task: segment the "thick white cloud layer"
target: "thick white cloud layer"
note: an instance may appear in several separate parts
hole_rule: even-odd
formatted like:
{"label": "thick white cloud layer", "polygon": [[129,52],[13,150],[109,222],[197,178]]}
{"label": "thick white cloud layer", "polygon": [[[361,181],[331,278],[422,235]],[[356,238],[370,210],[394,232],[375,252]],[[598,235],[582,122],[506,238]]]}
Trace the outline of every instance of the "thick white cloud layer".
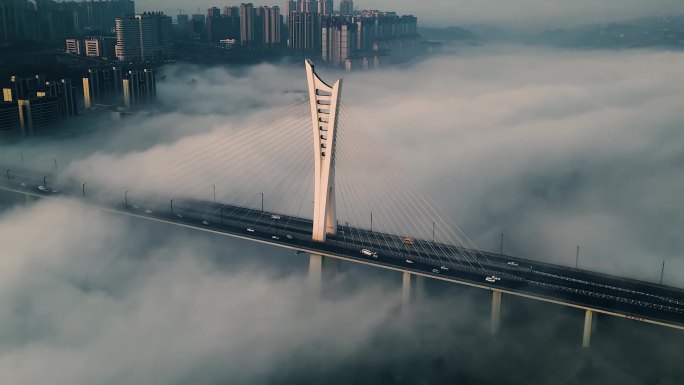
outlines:
{"label": "thick white cloud layer", "polygon": [[[680,150],[684,85],[677,81],[684,58],[682,53],[662,51],[586,51],[536,50],[515,45],[471,50],[426,60],[404,69],[387,69],[381,72],[348,74],[323,71],[326,79],[345,76],[344,100],[382,142],[384,152],[457,224],[483,249],[498,250],[499,233],[505,233],[505,251],[517,255],[574,266],[576,246],[581,245],[580,266],[652,281],[658,281],[661,261],[667,260],[665,283],[684,286],[679,273],[684,267],[680,252],[684,245],[679,235],[684,219],[677,208],[683,191]],[[261,130],[247,151],[244,143],[228,144],[225,151],[203,153],[204,161],[190,165],[197,173],[164,175],[156,171],[173,169],[173,162],[232,132],[239,133],[253,110],[257,116],[275,111],[301,97],[304,87],[303,68],[265,65],[234,72],[175,67],[166,70],[168,81],[159,83],[162,102],[169,109],[186,100],[176,112],[127,121],[116,132],[76,142],[72,148],[61,142],[40,149],[18,146],[2,153],[4,158],[16,158],[22,150],[37,168],[49,168],[54,157],[78,180],[88,181],[90,190],[109,184],[111,196],[121,200],[126,189],[134,196],[150,184],[162,203],[174,198],[180,182],[204,199],[211,197],[211,185],[216,184],[219,197],[238,195],[244,205],[259,205],[259,192],[266,192],[267,205],[307,216],[307,206],[302,204],[310,179],[295,158],[309,164],[308,142],[300,142],[271,154],[257,146],[264,143]],[[358,162],[375,167],[375,151],[368,152]],[[367,179],[376,192],[394,187]],[[367,213],[375,208],[366,206],[358,222],[365,225]],[[281,202],[275,202],[276,192],[289,187]],[[287,178],[292,168],[300,171],[295,178]],[[376,211],[376,222],[381,225],[384,217]],[[68,159],[78,159],[67,168]],[[357,173],[353,167],[346,175]]]}
{"label": "thick white cloud layer", "polygon": [[[0,368],[4,384],[79,384],[130,383],[163,384],[176,383],[188,376],[202,383],[211,383],[227,376],[234,382],[264,381],[280,366],[296,355],[299,359],[333,362],[356,351],[377,327],[391,319],[399,295],[376,285],[367,285],[363,291],[350,294],[335,300],[315,302],[306,293],[303,274],[280,277],[273,268],[265,268],[257,263],[234,265],[231,260],[240,260],[241,250],[232,245],[223,250],[225,266],[213,259],[215,251],[193,238],[179,237],[160,244],[153,228],[132,234],[125,220],[60,202],[45,202],[5,214],[0,221],[0,243],[4,244],[0,266]],[[41,227],[44,218],[51,219]]]}
{"label": "thick white cloud layer", "polygon": [[[581,383],[601,383],[619,378],[621,383],[640,383],[642,378],[658,378],[673,385],[681,370],[664,359],[647,366],[638,354],[615,366],[606,354],[586,361],[572,349],[549,350],[547,341],[567,335],[568,346],[578,346],[581,320],[542,308],[543,316],[508,297],[504,311],[524,318],[505,327],[528,337],[493,343],[486,339],[488,298],[448,292],[449,300],[428,301],[408,323],[396,323],[397,287],[386,288],[384,277],[373,271],[355,271],[340,280],[344,290],[310,308],[303,285],[306,262],[288,253],[274,252],[280,262],[260,260],[268,251],[125,220],[58,202],[46,202],[0,214],[0,377],[11,384],[176,383],[277,383],[279,379],[327,378],[331,383],[349,383],[339,373],[359,373],[384,366],[389,374],[368,380],[367,384],[429,378],[445,381],[455,378],[502,379],[521,384],[531,376],[556,379],[558,372]],[[659,51],[598,52],[539,50],[517,47],[489,47],[433,58],[405,68],[369,73],[339,74],[324,70],[326,79],[345,75],[344,100],[384,144],[384,152],[484,249],[496,249],[499,232],[506,232],[506,252],[572,265],[576,244],[582,244],[580,266],[652,280],[658,279],[660,259],[668,259],[665,283],[682,286],[681,230],[684,220],[679,208],[683,190],[681,145],[684,85],[679,81],[684,54]],[[49,170],[55,157],[66,172],[88,183],[89,194],[110,182],[118,194],[150,164],[171,162],[180,153],[239,129],[252,117],[297,101],[304,89],[304,68],[265,65],[236,71],[175,67],[164,69],[168,79],[159,83],[162,113],[121,122],[115,129],[80,138],[3,147],[0,162],[16,162],[23,151],[28,166]],[[613,349],[675,358],[681,345],[675,337],[662,342],[647,333],[648,350],[639,345]],[[200,172],[191,183],[209,187]],[[270,158],[272,170],[287,166]],[[429,356],[430,365],[415,367]],[[611,334],[610,325],[600,332]]]}

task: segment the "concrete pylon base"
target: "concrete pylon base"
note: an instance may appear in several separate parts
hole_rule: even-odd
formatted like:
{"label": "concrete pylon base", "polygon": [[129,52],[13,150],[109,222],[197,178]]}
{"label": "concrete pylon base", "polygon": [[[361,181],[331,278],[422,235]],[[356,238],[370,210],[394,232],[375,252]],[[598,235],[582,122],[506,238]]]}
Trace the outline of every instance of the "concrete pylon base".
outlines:
{"label": "concrete pylon base", "polygon": [[495,289],[492,293],[492,305],[490,327],[490,331],[493,336],[499,333],[501,322],[501,310],[502,292]]}
{"label": "concrete pylon base", "polygon": [[309,254],[308,291],[318,296],[322,295],[325,290],[325,287],[336,279],[340,266],[340,261],[336,259],[316,254]]}
{"label": "concrete pylon base", "polygon": [[593,312],[587,309],[585,313],[585,317],[583,334],[582,347],[585,348],[589,348],[591,343],[591,336],[593,320]]}
{"label": "concrete pylon base", "polygon": [[321,292],[322,288],[323,272],[323,261],[324,257],[322,255],[314,254],[310,254],[309,262],[308,283],[308,291],[313,294],[318,296]]}
{"label": "concrete pylon base", "polygon": [[424,299],[426,294],[425,291],[426,278],[425,277],[416,275],[415,278],[415,297],[416,301],[420,301]]}
{"label": "concrete pylon base", "polygon": [[411,302],[412,287],[411,283],[411,274],[407,272],[403,272],[402,287],[402,303],[401,301],[402,309],[402,314],[408,314]]}

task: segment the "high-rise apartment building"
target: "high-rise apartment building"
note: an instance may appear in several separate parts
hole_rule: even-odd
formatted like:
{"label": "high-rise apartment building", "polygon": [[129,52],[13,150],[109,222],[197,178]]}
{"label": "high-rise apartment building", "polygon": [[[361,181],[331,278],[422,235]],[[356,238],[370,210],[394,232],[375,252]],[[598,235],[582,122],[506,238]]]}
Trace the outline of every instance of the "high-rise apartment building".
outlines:
{"label": "high-rise apartment building", "polygon": [[71,79],[63,79],[59,81],[46,81],[44,87],[45,97],[54,98],[58,99],[62,116],[65,118],[76,116],[78,112],[76,101],[76,89],[72,84]]}
{"label": "high-rise apartment building", "polygon": [[115,22],[115,26],[117,43],[115,47],[115,53],[118,60],[126,62],[137,61],[142,61],[141,32],[140,24],[137,18],[130,16],[129,17],[117,18]]}
{"label": "high-rise apartment building", "polygon": [[256,12],[252,3],[242,3],[240,6],[240,39],[241,45],[245,46],[249,46],[254,45],[255,25]]}
{"label": "high-rise apartment building", "polygon": [[117,59],[121,61],[155,61],[168,59],[173,56],[173,44],[172,25],[171,18],[160,12],[158,13],[147,13],[116,19],[116,34],[117,38],[116,51]]}
{"label": "high-rise apartment building", "polygon": [[329,15],[333,14],[333,0],[318,0],[317,8],[317,12],[322,15]]}
{"label": "high-rise apartment building", "polygon": [[298,1],[299,5],[299,12],[306,12],[317,13],[318,11],[318,0],[300,0]]}
{"label": "high-rise apartment building", "polygon": [[322,59],[325,63],[336,66],[344,63],[351,55],[356,39],[357,30],[356,25],[353,21],[343,18],[337,18],[329,17],[322,20]]}
{"label": "high-rise apartment building", "polygon": [[36,39],[40,37],[38,19],[38,15],[36,10],[34,4],[26,0],[2,0],[0,3],[0,40],[5,41],[19,41]]}
{"label": "high-rise apartment building", "polygon": [[[0,107],[0,131],[16,130],[16,134],[27,136],[33,135],[35,129],[41,129],[54,125],[67,118],[77,115],[76,96],[76,90],[69,79],[64,79],[57,81],[46,81],[44,75],[37,75],[33,77],[20,78],[16,76],[11,76],[9,87],[3,88],[3,101]],[[16,113],[12,112],[12,108],[16,109]]]}
{"label": "high-rise apartment building", "polygon": [[77,32],[76,17],[76,10],[79,3],[71,2],[59,2],[51,0],[34,0],[37,13],[41,40],[60,40],[72,35]]}
{"label": "high-rise apartment building", "polygon": [[190,35],[192,38],[199,39],[205,37],[206,33],[206,16],[203,14],[192,14],[190,20]]}
{"label": "high-rise apartment building", "polygon": [[134,70],[126,73],[122,82],[124,105],[128,108],[130,108],[156,100],[156,82],[154,70],[146,69],[141,71]]}
{"label": "high-rise apartment building", "polygon": [[286,1],[284,10],[285,22],[286,24],[289,23],[289,14],[294,11],[299,11],[299,5],[298,1],[292,0],[288,1]]}
{"label": "high-rise apartment building", "polygon": [[225,39],[237,39],[239,36],[239,9],[235,13],[233,7],[226,7],[226,13],[222,15],[219,8],[214,7],[209,9],[207,13],[207,34],[208,40],[215,43]]}
{"label": "high-rise apartment building", "polygon": [[75,21],[79,31],[90,31],[111,32],[115,27],[115,19],[129,16],[135,14],[135,5],[133,0],[110,0],[108,1],[84,1],[75,4],[73,12],[75,16]]}
{"label": "high-rise apartment building", "polygon": [[275,46],[281,44],[281,24],[282,24],[280,12],[280,8],[276,6],[274,7],[261,7],[263,15],[263,22],[262,26],[263,30],[263,43],[267,46]]}
{"label": "high-rise apartment building", "polygon": [[354,7],[353,0],[341,0],[340,5],[340,14],[344,16],[345,15],[353,15],[354,11]]}
{"label": "high-rise apartment building", "polygon": [[93,108],[98,104],[119,104],[123,102],[122,85],[122,68],[115,66],[114,67],[94,68],[89,69],[87,75],[83,77],[84,104],[87,109]]}
{"label": "high-rise apartment building", "polygon": [[85,55],[89,57],[96,57],[108,59],[113,59],[115,56],[115,52],[116,38],[112,37],[89,37],[84,40]]}
{"label": "high-rise apartment building", "polygon": [[180,14],[176,16],[176,18],[178,31],[182,33],[187,33],[189,30],[189,21],[190,23],[189,15],[185,14]]}
{"label": "high-rise apartment building", "polygon": [[321,18],[319,14],[307,12],[291,12],[289,16],[289,34],[288,47],[291,49],[300,53],[311,53],[320,52],[321,46]]}
{"label": "high-rise apartment building", "polygon": [[156,13],[147,13],[136,15],[136,19],[138,19],[140,24],[141,54],[143,61],[151,61],[164,60],[173,57],[173,38],[172,21],[170,17],[160,12]]}
{"label": "high-rise apartment building", "polygon": [[37,129],[43,129],[54,125],[60,122],[63,118],[60,102],[59,98],[43,96],[32,99],[22,99],[18,100],[19,117],[21,132],[23,136],[32,136]]}
{"label": "high-rise apartment building", "polygon": [[0,102],[0,138],[10,136],[16,136],[20,134],[20,129],[19,112],[18,108],[17,103],[13,102],[5,102]]}

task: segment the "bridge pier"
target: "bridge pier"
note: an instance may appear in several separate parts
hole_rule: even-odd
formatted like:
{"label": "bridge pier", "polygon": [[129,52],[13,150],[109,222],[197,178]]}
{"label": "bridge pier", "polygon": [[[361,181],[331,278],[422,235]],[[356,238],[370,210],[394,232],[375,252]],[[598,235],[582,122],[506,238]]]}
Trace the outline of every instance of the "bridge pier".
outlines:
{"label": "bridge pier", "polygon": [[497,335],[500,329],[501,321],[501,310],[502,292],[497,290],[492,290],[492,305],[490,325],[490,331],[492,335]]}
{"label": "bridge pier", "polygon": [[308,281],[308,290],[312,293],[319,295],[322,289],[323,267],[323,261],[324,257],[322,255],[314,254],[310,254],[309,264]]}
{"label": "bridge pier", "polygon": [[416,275],[415,278],[415,297],[417,301],[422,301],[425,297],[425,287],[426,279],[425,277]]}
{"label": "bridge pier", "polygon": [[310,254],[309,257],[308,286],[310,292],[318,296],[325,290],[324,286],[326,282],[334,280],[339,268],[339,262],[337,259],[331,258],[316,254]]}
{"label": "bridge pier", "polygon": [[582,347],[585,348],[590,348],[592,328],[595,328],[593,321],[593,313],[591,310],[587,309],[585,313],[585,317],[583,334]]}
{"label": "bridge pier", "polygon": [[407,314],[408,313],[411,301],[411,274],[408,272],[403,272],[402,289],[402,303],[401,301],[402,309],[402,314]]}
{"label": "bridge pier", "polygon": [[417,300],[419,301],[425,297],[425,286],[426,278],[422,276],[412,274],[408,272],[402,272],[402,299],[401,303],[402,309],[402,313],[407,314],[412,303]]}

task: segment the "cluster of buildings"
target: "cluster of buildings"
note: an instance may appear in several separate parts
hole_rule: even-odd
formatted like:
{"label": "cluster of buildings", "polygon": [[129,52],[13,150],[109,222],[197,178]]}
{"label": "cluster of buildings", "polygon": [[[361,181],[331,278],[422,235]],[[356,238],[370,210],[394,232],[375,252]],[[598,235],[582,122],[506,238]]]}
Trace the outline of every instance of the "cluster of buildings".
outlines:
{"label": "cluster of buildings", "polygon": [[49,127],[62,120],[73,117],[77,114],[76,101],[76,89],[68,78],[55,81],[47,81],[42,74],[27,78],[21,78],[13,75],[8,86],[3,88],[3,101],[0,105],[0,134],[12,134],[19,133],[24,136],[31,136],[37,130]]}
{"label": "cluster of buildings", "polygon": [[209,8],[206,15],[200,14],[189,15],[185,14],[177,14],[177,32],[182,37],[188,37],[193,39],[206,40],[213,43],[220,43],[227,46],[239,46],[245,48],[279,48],[287,42],[283,39],[287,36],[282,34],[284,19],[279,7],[255,6],[251,3],[244,3],[239,6],[227,6],[222,11],[216,7]]}
{"label": "cluster of buildings", "polygon": [[102,110],[115,112],[119,114],[123,111],[128,111],[156,100],[156,83],[155,72],[151,69],[125,69],[119,66],[90,68],[82,79],[82,94],[78,92],[80,88],[69,79],[47,81],[44,75],[37,75],[30,77],[11,76],[8,84],[3,87],[3,100],[0,104],[0,137],[9,136],[31,136],[38,132],[47,130],[71,119],[78,117],[83,110]]}
{"label": "cluster of buildings", "polygon": [[[342,1],[340,12],[333,14],[323,14],[316,12],[298,10],[289,12],[288,23],[289,34],[288,47],[297,53],[312,57],[319,56],[323,62],[335,66],[343,65],[348,69],[359,65],[367,69],[370,65],[378,67],[381,58],[391,58],[395,60],[402,60],[416,55],[422,50],[422,41],[417,33],[417,18],[413,16],[400,16],[393,12],[367,11],[354,11],[352,1]],[[291,1],[290,6],[304,7],[313,1]],[[318,9],[328,9],[320,5],[326,1],[318,1]]]}
{"label": "cluster of buildings", "polygon": [[118,60],[124,62],[161,61],[171,59],[174,53],[174,48],[172,19],[160,12],[152,12],[127,16],[115,19],[116,42],[115,49],[115,55]]}
{"label": "cluster of buildings", "polygon": [[252,3],[243,3],[238,6],[212,7],[204,14],[178,14],[174,25],[172,18],[160,12],[135,13],[135,3],[131,0],[90,0],[57,2],[52,0],[0,0],[0,40],[7,41],[64,39],[67,53],[95,59],[105,63],[163,62],[175,58],[175,40],[206,42],[222,47],[237,47],[244,50],[267,50],[308,57],[333,66],[358,67],[378,66],[379,60],[400,60],[418,55],[423,44],[417,33],[417,19],[413,16],[401,16],[393,12],[357,10],[352,0],[285,0],[283,8],[276,6],[256,6]]}
{"label": "cluster of buildings", "polygon": [[66,39],[66,53],[101,59],[105,61],[135,62],[162,61],[173,58],[174,52],[174,39],[172,19],[160,12],[151,12],[140,14],[133,14],[114,18],[114,36],[89,36],[82,38],[72,38]]}
{"label": "cluster of buildings", "polygon": [[246,48],[286,48],[293,54],[317,58],[330,65],[350,67],[357,64],[366,67],[377,64],[381,57],[402,59],[416,54],[422,47],[417,31],[417,19],[413,16],[399,16],[395,12],[357,11],[352,0],[341,0],[337,9],[333,0],[300,0],[286,2],[282,13],[280,7],[255,6],[251,3],[225,7],[223,11],[215,7],[208,9],[207,14],[180,14],[176,17],[179,36]]}
{"label": "cluster of buildings", "polygon": [[58,41],[77,34],[96,34],[109,33],[114,27],[114,18],[135,13],[134,0],[99,0],[79,1],[27,0],[1,0],[0,5],[0,41],[25,41],[29,40]]}

